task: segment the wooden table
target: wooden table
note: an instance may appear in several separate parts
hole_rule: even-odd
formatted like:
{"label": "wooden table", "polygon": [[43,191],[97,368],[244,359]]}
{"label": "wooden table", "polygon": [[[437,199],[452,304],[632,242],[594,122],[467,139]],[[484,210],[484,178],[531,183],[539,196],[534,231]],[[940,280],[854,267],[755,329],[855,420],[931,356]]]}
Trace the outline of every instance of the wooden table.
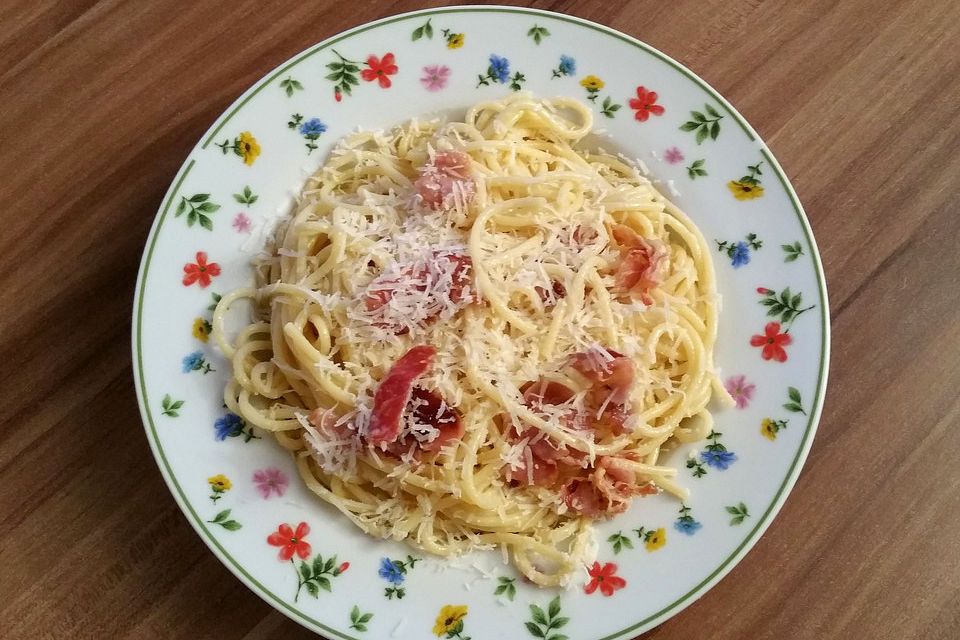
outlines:
{"label": "wooden table", "polygon": [[[131,372],[129,321],[136,270],[149,226],[171,177],[203,131],[237,95],[279,62],[331,34],[366,21],[422,6],[412,2],[231,2],[154,2],[9,0],[0,4],[0,364],[0,388],[6,389],[0,412],[0,632],[4,638],[306,638],[312,635],[276,612],[230,575],[192,531],[165,487],[142,432]],[[764,2],[760,0],[602,1],[528,3],[609,24],[658,47],[693,69],[733,102],[770,145],[796,186],[820,244],[832,303],[833,355],[826,409],[809,460],[785,508],[753,551],[714,590],[644,638],[960,638],[960,337],[960,56],[960,3],[942,0]]]}

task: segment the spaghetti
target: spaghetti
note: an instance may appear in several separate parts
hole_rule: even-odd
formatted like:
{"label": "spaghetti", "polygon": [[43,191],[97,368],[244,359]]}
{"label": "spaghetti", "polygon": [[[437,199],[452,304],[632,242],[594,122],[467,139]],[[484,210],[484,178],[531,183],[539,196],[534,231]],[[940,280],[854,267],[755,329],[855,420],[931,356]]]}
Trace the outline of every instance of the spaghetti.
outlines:
{"label": "spaghetti", "polygon": [[[701,440],[711,430],[710,396],[727,397],[713,371],[717,295],[709,252],[697,228],[624,158],[574,148],[592,129],[592,113],[584,104],[568,99],[541,100],[522,93],[471,107],[462,122],[413,121],[386,132],[359,132],[344,138],[305,187],[295,213],[279,227],[265,255],[255,262],[257,285],[224,295],[215,310],[213,337],[234,367],[223,397],[227,406],[248,422],[271,433],[294,455],[304,484],[368,533],[407,542],[431,554],[453,555],[477,548],[502,547],[525,577],[542,586],[564,584],[573,570],[592,560],[591,521],[624,511],[634,496],[665,491],[685,497],[674,468],[660,463],[661,454],[679,443]],[[255,302],[255,318],[231,341],[224,332],[225,314],[241,298]]]}

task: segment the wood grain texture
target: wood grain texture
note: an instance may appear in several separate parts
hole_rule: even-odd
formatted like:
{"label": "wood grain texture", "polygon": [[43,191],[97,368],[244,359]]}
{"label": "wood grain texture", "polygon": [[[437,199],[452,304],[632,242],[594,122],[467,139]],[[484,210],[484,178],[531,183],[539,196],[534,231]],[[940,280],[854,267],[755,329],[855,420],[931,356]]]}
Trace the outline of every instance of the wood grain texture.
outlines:
{"label": "wood grain texture", "polygon": [[[235,97],[275,65],[329,35],[368,20],[426,6],[410,2],[157,2],[10,0],[0,4],[0,363],[0,387],[8,389],[0,410],[0,635],[6,638],[314,638],[268,606],[224,569],[193,532],[167,492],[143,434],[132,381],[128,321],[137,266],[154,213],[175,172],[202,132]],[[644,638],[949,639],[960,637],[960,336],[960,83],[960,3],[949,0],[874,0],[779,2],[757,0],[559,1],[524,4],[590,18],[632,34],[682,61],[731,100],[767,141],[793,181],[820,243],[832,303],[833,351],[827,403],[810,458],[785,508],[753,551],[714,590]]]}

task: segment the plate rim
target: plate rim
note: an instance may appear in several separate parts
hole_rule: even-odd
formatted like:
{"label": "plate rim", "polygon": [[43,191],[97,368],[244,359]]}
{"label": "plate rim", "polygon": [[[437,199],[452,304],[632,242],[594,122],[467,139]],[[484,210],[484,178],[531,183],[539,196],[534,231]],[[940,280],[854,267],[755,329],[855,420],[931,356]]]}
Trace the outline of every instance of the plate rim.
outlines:
{"label": "plate rim", "polygon": [[433,16],[454,13],[506,13],[542,16],[588,28],[623,41],[668,64],[724,105],[773,169],[789,199],[810,247],[821,305],[820,314],[821,330],[820,361],[815,392],[803,437],[792,462],[773,499],[754,527],[716,569],[688,591],[666,606],[631,625],[596,640],[610,640],[645,631],[678,614],[702,596],[727,575],[757,543],[781,510],[797,481],[808,456],[822,415],[829,372],[831,337],[828,294],[820,252],[805,211],[785,172],[764,141],[736,108],[706,81],[674,58],[635,37],[608,26],[573,15],[539,9],[501,5],[465,5],[430,8],[390,15],[337,33],[295,54],[272,69],[235,99],[214,121],[188,153],[163,197],[148,234],[139,265],[133,301],[131,335],[135,389],[145,434],[162,476],[177,505],[197,534],[223,565],[241,582],[274,609],[313,631],[348,640],[360,639],[334,629],[291,605],[257,580],[214,537],[187,499],[160,444],[153,416],[146,400],[146,386],[142,353],[142,321],[146,279],[159,233],[175,195],[196,162],[195,153],[206,148],[219,132],[244,105],[285,71],[342,40],[375,28],[419,16]]}

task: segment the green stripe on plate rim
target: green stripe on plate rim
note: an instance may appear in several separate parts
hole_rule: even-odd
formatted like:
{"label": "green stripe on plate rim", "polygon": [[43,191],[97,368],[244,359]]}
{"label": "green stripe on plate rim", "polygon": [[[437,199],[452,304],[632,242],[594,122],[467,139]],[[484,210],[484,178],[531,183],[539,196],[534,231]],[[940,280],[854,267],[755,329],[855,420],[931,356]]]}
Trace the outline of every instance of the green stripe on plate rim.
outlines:
{"label": "green stripe on plate rim", "polygon": [[[597,640],[612,640],[662,621],[690,604],[715,582],[720,580],[747,551],[772,521],[772,516],[786,500],[786,492],[794,484],[810,448],[822,410],[826,384],[829,346],[829,311],[823,268],[811,228],[797,196],[780,165],[766,147],[762,145],[761,152],[770,164],[788,195],[805,235],[816,275],[821,302],[821,342],[820,365],[812,410],[798,451],[774,498],[757,523],[740,544],[717,568],[696,586],[669,605],[633,625]],[[172,470],[160,443],[148,401],[142,354],[142,320],[145,285],[157,239],[174,197],[197,160],[191,159],[182,169],[169,191],[159,217],[151,230],[147,252],[142,262],[137,284],[136,313],[132,336],[137,358],[135,373],[139,383],[137,389],[143,418],[149,429],[151,447],[162,463],[161,470],[178,504],[189,517],[190,523],[219,558],[237,577],[255,589],[262,598],[292,619],[308,623],[324,632],[346,640],[360,640],[329,627],[290,605],[259,582],[232,557],[212,534],[187,499]],[[220,121],[212,126],[200,149],[205,149],[227,123],[247,102],[279,76],[315,54],[347,38],[377,27],[421,17],[455,13],[496,12],[529,15],[574,24],[607,34],[640,49],[672,67],[694,82],[724,107],[752,141],[758,140],[757,134],[724,97],[684,66],[663,53],[632,37],[591,21],[541,10],[499,6],[467,6],[455,8],[428,9],[406,13],[365,24],[322,42],[277,70],[243,95]]]}

